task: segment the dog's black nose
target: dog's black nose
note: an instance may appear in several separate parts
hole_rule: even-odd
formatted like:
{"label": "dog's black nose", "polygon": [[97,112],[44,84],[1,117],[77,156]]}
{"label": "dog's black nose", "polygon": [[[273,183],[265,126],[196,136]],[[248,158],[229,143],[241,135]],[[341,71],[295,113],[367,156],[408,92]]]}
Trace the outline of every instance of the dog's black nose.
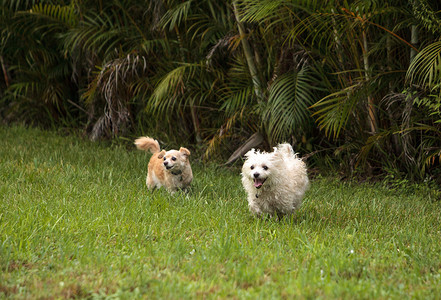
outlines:
{"label": "dog's black nose", "polygon": [[163,166],[167,166],[168,164],[168,162],[166,160],[163,164],[165,165]]}
{"label": "dog's black nose", "polygon": [[259,173],[255,173],[252,175],[256,178],[257,178],[261,175]]}

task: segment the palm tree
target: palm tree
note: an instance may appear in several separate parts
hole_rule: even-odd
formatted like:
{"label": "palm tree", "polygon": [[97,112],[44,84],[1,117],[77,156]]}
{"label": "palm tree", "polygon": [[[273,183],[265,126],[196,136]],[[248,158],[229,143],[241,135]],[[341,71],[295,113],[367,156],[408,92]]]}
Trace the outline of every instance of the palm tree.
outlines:
{"label": "palm tree", "polygon": [[[2,7],[2,22],[4,26],[2,31],[1,50],[0,54],[3,73],[7,87],[2,100],[5,108],[4,115],[9,119],[18,117],[24,121],[49,125],[59,124],[65,122],[76,122],[77,109],[75,101],[76,95],[76,87],[69,77],[71,71],[69,61],[60,54],[58,35],[67,30],[70,26],[74,26],[76,19],[71,6],[61,6],[53,7],[49,5],[35,4],[36,1],[5,1]],[[13,74],[13,78],[9,78],[9,74]]]}
{"label": "palm tree", "polygon": [[441,133],[441,75],[439,71],[441,67],[441,43],[438,38],[441,31],[441,17],[437,16],[435,11],[439,11],[440,7],[436,1],[412,1],[413,10],[415,17],[419,22],[418,24],[434,36],[428,35],[428,40],[423,42],[427,44],[418,54],[413,56],[406,74],[407,83],[409,84],[409,89],[404,93],[410,104],[418,107],[418,112],[411,125],[404,128],[405,134],[418,137],[415,141],[416,146],[413,149],[413,156],[412,163],[417,166],[420,177],[424,177],[426,173],[426,167],[436,165],[441,160],[441,145],[440,141]]}
{"label": "palm tree", "polygon": [[[145,77],[155,72],[155,57],[154,50],[158,47],[162,47],[162,41],[152,38],[151,29],[154,19],[153,14],[146,14],[144,5],[139,1],[97,3],[93,1],[86,1],[78,4],[76,8],[77,12],[81,17],[77,26],[66,32],[63,38],[63,47],[71,59],[75,70],[74,74],[84,92],[81,97],[87,107],[87,130],[93,140],[102,137],[110,137],[128,133],[134,126],[136,113],[132,100],[139,90],[151,89],[151,85],[145,82]],[[154,10],[154,6],[147,8]]]}
{"label": "palm tree", "polygon": [[262,143],[267,147],[283,141],[294,143],[297,151],[316,153],[319,149],[321,158],[339,159],[344,169],[367,171],[373,175],[386,169],[393,169],[422,178],[435,159],[440,157],[439,133],[440,105],[440,46],[438,38],[441,22],[437,13],[440,8],[437,1],[343,1],[267,0],[197,1],[158,0],[147,3],[141,0],[117,1],[101,1],[43,2],[27,0],[5,1],[0,7],[1,41],[0,47],[1,85],[0,115],[8,119],[22,119],[46,125],[83,126],[92,139],[132,134],[136,131],[155,134],[171,143],[181,141],[192,142],[206,148],[206,154],[214,154],[220,147],[230,153],[237,149],[231,161],[247,148]]}

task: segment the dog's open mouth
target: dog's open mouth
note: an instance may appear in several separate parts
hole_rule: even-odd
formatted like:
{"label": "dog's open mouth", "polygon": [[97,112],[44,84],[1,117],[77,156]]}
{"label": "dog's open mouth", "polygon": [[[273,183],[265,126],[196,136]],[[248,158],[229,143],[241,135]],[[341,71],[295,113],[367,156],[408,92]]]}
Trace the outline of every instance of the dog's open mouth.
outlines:
{"label": "dog's open mouth", "polygon": [[262,187],[266,179],[265,177],[265,179],[259,178],[254,178],[254,187],[258,189]]}

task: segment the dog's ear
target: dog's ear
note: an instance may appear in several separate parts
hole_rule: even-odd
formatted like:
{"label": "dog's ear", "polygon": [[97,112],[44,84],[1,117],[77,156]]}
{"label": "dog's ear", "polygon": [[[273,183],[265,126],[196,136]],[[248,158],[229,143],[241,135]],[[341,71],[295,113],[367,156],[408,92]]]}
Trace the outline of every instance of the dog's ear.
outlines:
{"label": "dog's ear", "polygon": [[246,153],[244,155],[245,158],[248,158],[253,155],[256,154],[256,150],[253,148]]}
{"label": "dog's ear", "polygon": [[181,147],[179,150],[180,153],[187,158],[189,157],[191,153],[187,148]]}
{"label": "dog's ear", "polygon": [[158,159],[162,159],[164,156],[166,152],[167,151],[163,150],[159,153],[158,153],[157,157]]}

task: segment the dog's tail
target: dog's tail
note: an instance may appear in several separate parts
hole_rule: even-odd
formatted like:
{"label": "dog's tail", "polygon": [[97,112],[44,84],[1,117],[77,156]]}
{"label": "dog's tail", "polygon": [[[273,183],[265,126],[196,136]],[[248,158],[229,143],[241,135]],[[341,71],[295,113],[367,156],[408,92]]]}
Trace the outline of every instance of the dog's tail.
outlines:
{"label": "dog's tail", "polygon": [[134,143],[135,143],[136,147],[141,150],[148,151],[148,150],[152,152],[153,154],[156,153],[160,152],[160,147],[159,143],[155,140],[149,137],[141,137],[137,139],[136,139]]}

